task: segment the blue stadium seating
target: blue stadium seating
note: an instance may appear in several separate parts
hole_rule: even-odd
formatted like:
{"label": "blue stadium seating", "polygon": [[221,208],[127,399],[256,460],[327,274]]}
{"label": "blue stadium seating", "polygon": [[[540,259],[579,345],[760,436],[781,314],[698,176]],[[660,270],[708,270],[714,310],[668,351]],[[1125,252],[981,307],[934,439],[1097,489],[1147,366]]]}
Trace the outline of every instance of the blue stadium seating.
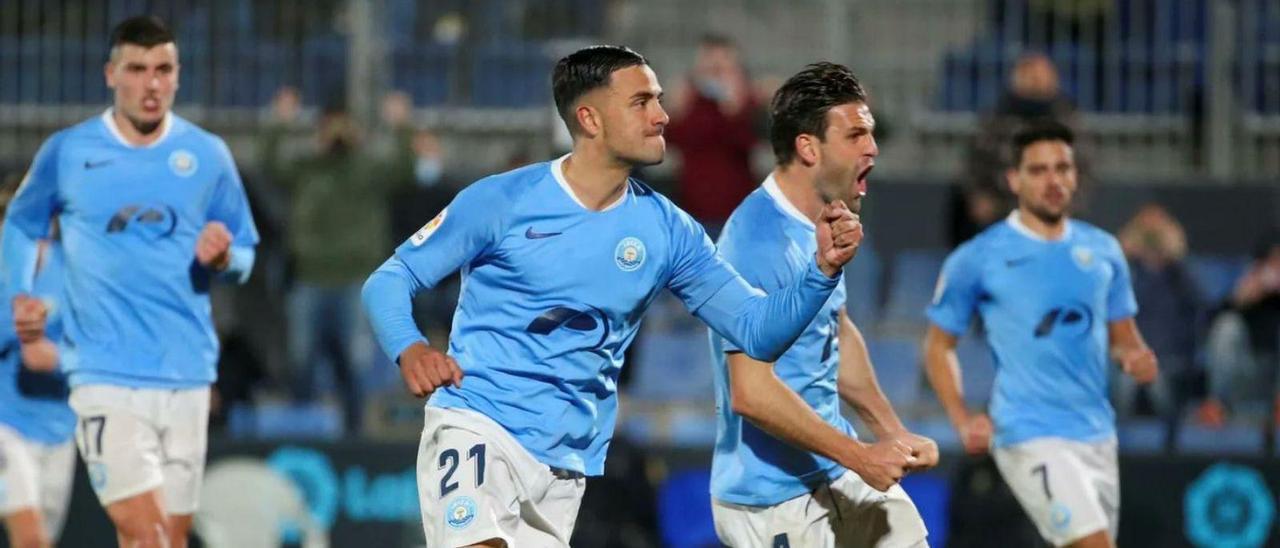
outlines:
{"label": "blue stadium seating", "polygon": [[1162,453],[1165,449],[1168,436],[1168,425],[1164,420],[1153,418],[1135,418],[1120,420],[1117,425],[1117,435],[1120,452],[1128,454],[1151,454]]}
{"label": "blue stadium seating", "polygon": [[1177,434],[1176,447],[1180,453],[1191,454],[1236,455],[1254,455],[1261,454],[1264,448],[1263,430],[1260,425],[1251,423],[1237,423],[1231,422],[1220,428],[1212,428],[1189,422],[1185,422]]}
{"label": "blue stadium seating", "polygon": [[992,394],[996,371],[994,359],[989,346],[981,335],[969,334],[959,340],[956,351],[957,357],[961,366],[962,387],[967,404],[972,408],[984,408],[989,401]]}
{"label": "blue stadium seating", "polygon": [[869,338],[867,342],[870,355],[881,388],[895,408],[901,409],[916,404],[920,398],[923,378],[920,363],[921,359],[919,341],[912,339],[882,338]]}
{"label": "blue stadium seating", "polygon": [[855,259],[845,266],[845,284],[847,292],[848,313],[852,321],[863,330],[873,325],[879,318],[883,264],[881,258],[868,238],[864,238]]}
{"label": "blue stadium seating", "polygon": [[893,265],[888,278],[890,285],[884,316],[885,321],[921,326],[926,324],[925,310],[931,300],[938,275],[945,257],[945,251],[937,250],[911,250],[898,253],[893,260]]}

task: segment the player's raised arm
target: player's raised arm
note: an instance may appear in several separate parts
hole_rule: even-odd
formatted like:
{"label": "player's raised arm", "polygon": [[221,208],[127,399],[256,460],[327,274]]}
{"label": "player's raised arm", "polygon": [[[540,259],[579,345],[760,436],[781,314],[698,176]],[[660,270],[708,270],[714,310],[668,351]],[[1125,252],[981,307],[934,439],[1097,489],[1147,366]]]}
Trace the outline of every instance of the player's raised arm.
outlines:
{"label": "player's raised arm", "polygon": [[677,212],[673,254],[675,253],[672,276],[668,285],[692,313],[752,358],[768,362],[776,361],[795,340],[818,312],[840,280],[840,268],[843,264],[826,263],[822,268],[832,267],[836,269],[831,276],[821,269],[816,258],[812,260],[797,283],[769,294],[751,286],[727,263],[717,254],[714,246],[701,227],[685,213]]}

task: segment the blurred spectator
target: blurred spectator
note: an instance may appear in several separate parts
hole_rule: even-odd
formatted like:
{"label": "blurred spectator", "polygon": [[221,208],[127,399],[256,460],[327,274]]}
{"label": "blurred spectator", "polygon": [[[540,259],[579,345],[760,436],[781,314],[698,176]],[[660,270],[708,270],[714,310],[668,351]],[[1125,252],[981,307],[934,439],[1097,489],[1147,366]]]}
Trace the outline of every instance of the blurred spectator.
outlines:
{"label": "blurred spectator", "polygon": [[382,108],[383,121],[393,134],[391,151],[379,156],[365,147],[356,121],[341,104],[327,107],[319,120],[316,137],[317,151],[290,160],[280,151],[286,128],[299,118],[298,95],[291,87],[279,90],[272,105],[274,124],[263,133],[261,145],[262,166],[268,179],[291,193],[291,210],[288,240],[294,267],[293,283],[288,298],[289,349],[294,368],[293,393],[298,402],[314,400],[319,367],[324,363],[332,368],[335,386],[341,395],[346,429],[350,434],[360,431],[363,399],[357,376],[375,356],[371,333],[360,306],[360,290],[365,277],[385,259],[394,242],[389,225],[390,195],[398,189],[413,185],[415,174],[414,133],[409,124],[412,107],[400,94],[389,96]]}
{"label": "blurred spectator", "polygon": [[726,37],[709,34],[701,40],[693,72],[674,95],[675,100],[670,112],[671,120],[665,131],[666,140],[681,153],[682,162],[678,174],[680,203],[685,210],[716,232],[738,204],[753,190],[758,179],[751,172],[751,154],[758,140],[757,127],[760,105],[740,59],[736,45]]}
{"label": "blurred spectator", "polygon": [[1015,133],[1027,125],[1042,121],[1054,121],[1074,128],[1074,106],[1061,93],[1057,69],[1049,58],[1040,53],[1028,53],[1016,60],[1008,88],[993,111],[985,118],[969,149],[965,184],[961,191],[953,200],[953,221],[952,240],[953,246],[966,241],[991,224],[1005,217],[1012,206],[1012,195],[1005,183],[1005,170],[1009,167],[1008,144]]}
{"label": "blurred spectator", "polygon": [[1210,395],[1198,410],[1199,421],[1211,425],[1222,425],[1228,411],[1239,412],[1269,402],[1274,420],[1280,423],[1280,231],[1273,231],[1261,240],[1255,252],[1255,259],[1237,283],[1226,308],[1215,320],[1208,339],[1209,381]]}
{"label": "blurred spectator", "polygon": [[1133,287],[1140,311],[1136,321],[1149,346],[1159,356],[1161,371],[1157,381],[1144,387],[1138,386],[1128,375],[1116,374],[1113,379],[1117,413],[1130,415],[1137,413],[1137,394],[1144,391],[1155,412],[1161,416],[1173,418],[1187,399],[1187,393],[1196,371],[1194,367],[1201,316],[1204,309],[1203,299],[1184,262],[1187,252],[1185,232],[1180,224],[1159,204],[1144,205],[1119,233],[1119,239],[1130,264]]}

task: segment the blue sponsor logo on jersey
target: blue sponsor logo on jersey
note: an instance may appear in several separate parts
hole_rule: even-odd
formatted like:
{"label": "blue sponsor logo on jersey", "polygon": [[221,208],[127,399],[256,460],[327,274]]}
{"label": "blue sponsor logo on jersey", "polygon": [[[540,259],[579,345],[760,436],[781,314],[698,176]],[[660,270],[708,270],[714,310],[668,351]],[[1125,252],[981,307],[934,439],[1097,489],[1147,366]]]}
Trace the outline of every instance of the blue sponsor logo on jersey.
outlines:
{"label": "blue sponsor logo on jersey", "polygon": [[476,504],[471,498],[464,496],[459,496],[451,501],[448,506],[445,515],[446,524],[453,529],[463,529],[470,525],[474,520],[476,516]]}
{"label": "blue sponsor logo on jersey", "polygon": [[638,238],[632,237],[628,237],[621,240],[615,249],[615,261],[620,269],[627,272],[635,271],[643,265],[646,257],[646,252],[644,244]]}

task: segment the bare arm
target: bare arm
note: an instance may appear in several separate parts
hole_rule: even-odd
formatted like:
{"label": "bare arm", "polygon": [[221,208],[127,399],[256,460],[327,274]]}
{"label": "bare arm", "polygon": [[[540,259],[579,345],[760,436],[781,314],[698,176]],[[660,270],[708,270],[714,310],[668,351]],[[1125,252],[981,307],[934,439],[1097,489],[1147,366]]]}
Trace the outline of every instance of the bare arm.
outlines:
{"label": "bare arm", "polygon": [[1158,362],[1157,358],[1147,345],[1136,325],[1134,317],[1108,322],[1108,334],[1111,358],[1120,364],[1124,371],[1140,383],[1148,383],[1154,381],[1158,374]]}
{"label": "bare arm", "polygon": [[984,452],[989,444],[992,433],[992,425],[986,415],[980,413],[971,415],[963,398],[960,369],[955,350],[959,338],[934,325],[930,325],[924,343],[924,356],[927,377],[950,421],[956,429],[967,452],[975,454]]}
{"label": "bare arm", "polygon": [[925,469],[936,465],[939,459],[937,445],[932,439],[909,432],[905,427],[879,386],[864,338],[845,311],[841,309],[839,323],[839,369],[837,384],[840,397],[854,409],[862,420],[872,431],[878,440],[894,439],[903,442],[912,449],[912,454],[917,460],[911,469]]}
{"label": "bare arm", "polygon": [[742,353],[729,353],[727,357],[732,410],[766,432],[801,449],[827,457],[858,473],[872,486],[883,491],[897,482],[903,474],[903,469],[909,462],[909,447],[899,447],[896,441],[886,441],[876,446],[867,446],[845,435],[823,420],[805,401],[778,378],[771,363],[757,361]]}
{"label": "bare arm", "polygon": [[885,439],[906,430],[899,418],[879,386],[863,336],[842,309],[839,321],[839,348],[840,360],[837,386],[841,399],[850,405],[878,439]]}

